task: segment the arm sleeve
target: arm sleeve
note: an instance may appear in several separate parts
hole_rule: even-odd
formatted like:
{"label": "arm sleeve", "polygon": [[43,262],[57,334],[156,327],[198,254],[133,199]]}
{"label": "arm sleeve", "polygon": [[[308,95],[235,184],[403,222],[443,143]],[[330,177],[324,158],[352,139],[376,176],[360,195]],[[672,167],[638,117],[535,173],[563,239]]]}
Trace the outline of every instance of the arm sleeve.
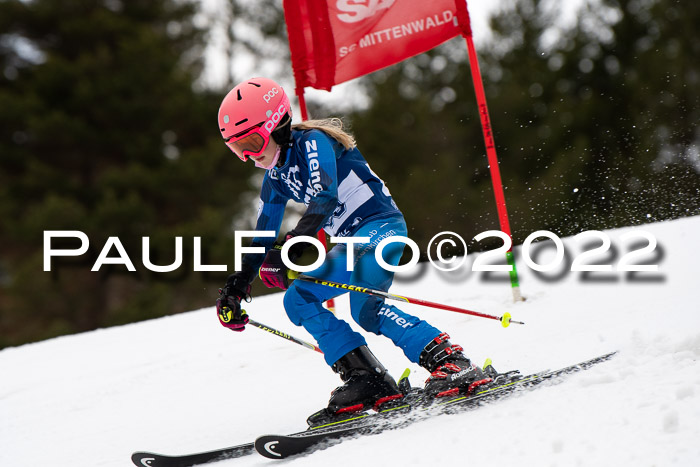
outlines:
{"label": "arm sleeve", "polygon": [[[260,231],[273,230],[277,235],[279,232],[288,199],[279,194],[273,190],[267,178],[265,178],[261,191],[257,222],[255,230]],[[242,262],[242,267],[241,272],[250,284],[253,281],[265,257],[265,254],[255,254],[249,253],[244,255]],[[266,252],[272,247],[275,241],[274,237],[254,237],[250,245],[251,247],[264,247]]]}
{"label": "arm sleeve", "polygon": [[306,153],[306,157],[309,162],[309,178],[311,186],[311,193],[306,192],[310,199],[305,212],[293,230],[288,233],[294,236],[306,235],[314,236],[333,214],[338,202],[338,189],[336,157],[331,138],[321,131],[315,130],[306,134],[300,142]]}

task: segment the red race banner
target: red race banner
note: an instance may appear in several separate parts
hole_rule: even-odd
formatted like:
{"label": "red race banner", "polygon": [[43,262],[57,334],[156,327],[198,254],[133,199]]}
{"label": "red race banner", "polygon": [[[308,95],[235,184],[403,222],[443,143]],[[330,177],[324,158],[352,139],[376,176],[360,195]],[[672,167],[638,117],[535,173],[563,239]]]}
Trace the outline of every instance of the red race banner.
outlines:
{"label": "red race banner", "polygon": [[296,86],[300,89],[309,86],[319,89],[330,90],[332,86],[372,72],[429,50],[463,32],[458,24],[455,0],[283,0]]}

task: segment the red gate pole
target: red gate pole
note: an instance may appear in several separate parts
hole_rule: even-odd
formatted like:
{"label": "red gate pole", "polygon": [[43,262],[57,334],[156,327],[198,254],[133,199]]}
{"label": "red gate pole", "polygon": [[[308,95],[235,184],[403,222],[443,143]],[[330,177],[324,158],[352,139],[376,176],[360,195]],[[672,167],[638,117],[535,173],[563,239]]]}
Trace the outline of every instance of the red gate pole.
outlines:
{"label": "red gate pole", "polygon": [[[469,62],[482,128],[486,150],[501,230],[512,238],[506,206],[505,198],[492,129],[477,55],[473,40],[469,15],[466,0],[456,0],[457,12],[458,19],[462,28],[462,34],[466,40],[469,58]],[[520,290],[518,277],[511,243],[511,247],[506,254],[507,263],[511,266],[510,278],[514,302],[523,300]]]}

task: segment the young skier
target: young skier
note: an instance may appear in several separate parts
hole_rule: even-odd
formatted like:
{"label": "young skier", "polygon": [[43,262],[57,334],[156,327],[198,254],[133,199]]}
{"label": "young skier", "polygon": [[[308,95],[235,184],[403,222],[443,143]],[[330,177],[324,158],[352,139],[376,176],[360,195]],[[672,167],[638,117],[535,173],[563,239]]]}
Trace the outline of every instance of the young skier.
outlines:
{"label": "young skier", "polygon": [[[250,245],[265,248],[266,254],[248,254],[243,257],[242,269],[229,277],[215,306],[222,325],[235,331],[243,331],[249,318],[241,306],[241,300],[250,300],[251,284],[257,274],[266,286],[287,290],[284,299],[285,312],[295,325],[302,326],[314,337],[324,354],[327,363],[345,383],[333,391],[326,410],[330,415],[379,407],[382,403],[403,397],[396,382],[368,348],[364,337],[322,306],[323,302],[342,293],[337,289],[309,282],[295,281],[290,285],[281,254],[282,244],[297,236],[314,236],[321,228],[334,237],[365,237],[369,240],[354,246],[354,269],[347,271],[347,244],[339,243],[329,251],[322,266],[307,274],[316,278],[387,291],[392,283],[393,273],[380,267],[375,258],[376,245],[383,239],[408,234],[405,221],[382,180],[373,172],[338,119],[314,120],[292,125],[290,101],[281,86],[268,78],[253,78],[239,84],[224,97],[218,115],[219,128],[226,144],[242,161],[253,160],[256,166],[266,170],[262,185],[256,230],[279,232],[287,200],[306,204],[306,210],[294,229],[286,233],[281,243],[270,237],[255,237]],[[423,320],[408,314],[380,298],[350,291],[351,316],[364,330],[388,337],[408,358],[431,372],[424,387],[428,395],[437,396],[466,392],[491,380],[464,355],[462,347],[450,343],[449,336]],[[388,244],[382,255],[387,264],[398,265],[404,248],[402,242]],[[289,249],[289,260],[298,259],[307,243],[298,243]]]}

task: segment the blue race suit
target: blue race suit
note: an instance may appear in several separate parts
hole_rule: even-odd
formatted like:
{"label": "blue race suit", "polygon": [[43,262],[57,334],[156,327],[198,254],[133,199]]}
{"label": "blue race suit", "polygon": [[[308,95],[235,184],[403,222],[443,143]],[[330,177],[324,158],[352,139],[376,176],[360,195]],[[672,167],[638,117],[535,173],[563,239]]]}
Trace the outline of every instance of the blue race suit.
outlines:
{"label": "blue race suit", "polygon": [[[339,244],[332,248],[322,266],[306,274],[317,278],[387,291],[393,281],[393,273],[380,267],[374,256],[377,244],[386,237],[407,235],[406,224],[383,181],[374,174],[357,148],[349,149],[319,130],[293,130],[292,135],[293,145],[287,150],[284,165],[267,170],[263,181],[256,230],[273,230],[279,232],[287,201],[291,199],[307,206],[306,211],[291,234],[314,236],[321,226],[329,235],[339,237],[369,237],[369,243],[354,245],[354,271],[347,271],[347,245]],[[322,306],[323,302],[344,292],[337,289],[308,282],[294,281],[284,296],[285,309],[292,323],[302,326],[315,338],[327,361],[330,366],[347,353],[366,343],[364,337]],[[385,303],[383,299],[356,292],[350,292],[351,316],[363,329],[389,338],[402,349],[409,360],[417,364],[423,348],[441,332],[424,321]],[[384,261],[391,265],[398,265],[404,246],[400,241],[385,246],[382,254]],[[247,254],[243,260],[243,270],[257,271],[265,256],[260,254]],[[275,238],[255,237],[251,246],[272,247]]]}

